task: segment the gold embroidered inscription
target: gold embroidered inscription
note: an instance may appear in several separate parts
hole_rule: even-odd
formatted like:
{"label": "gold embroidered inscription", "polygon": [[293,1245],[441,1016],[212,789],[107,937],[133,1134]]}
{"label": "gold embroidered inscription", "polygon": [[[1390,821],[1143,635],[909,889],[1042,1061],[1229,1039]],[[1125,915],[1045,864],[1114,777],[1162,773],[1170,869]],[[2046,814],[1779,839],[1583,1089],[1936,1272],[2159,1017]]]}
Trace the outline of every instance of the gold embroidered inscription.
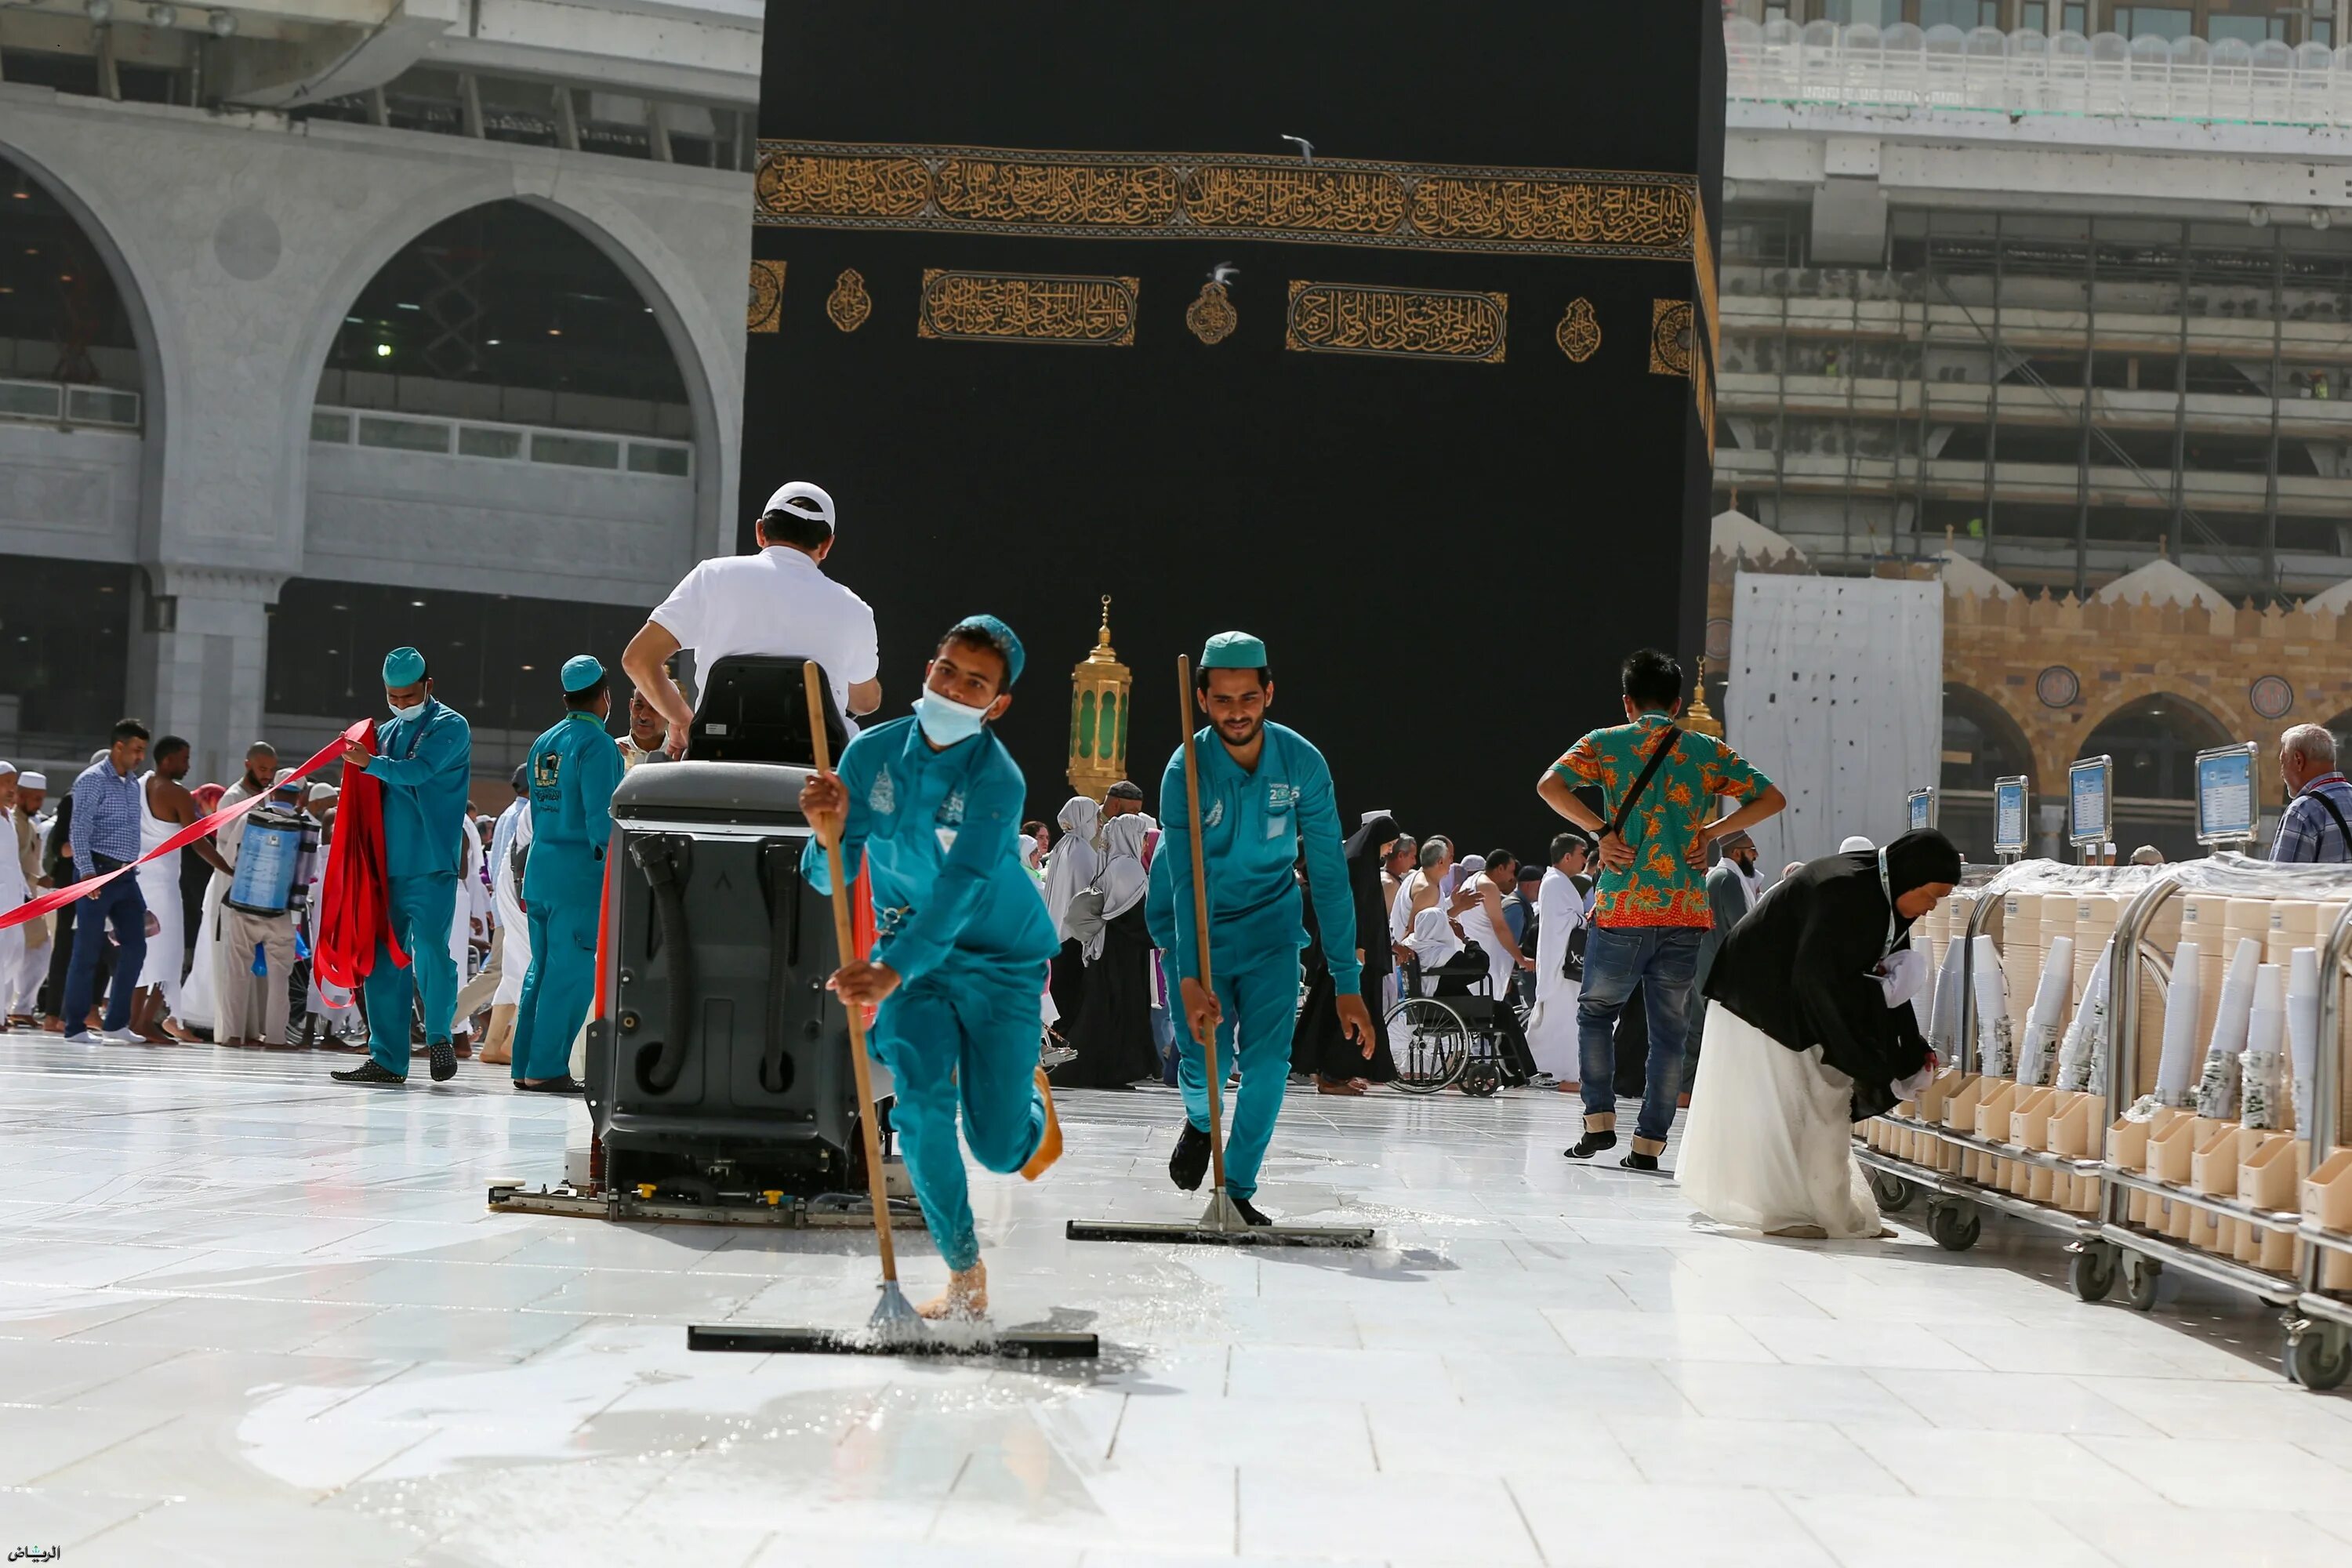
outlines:
{"label": "gold embroidered inscription", "polygon": [[917,333],[923,338],[1129,345],[1134,342],[1140,282],[1135,278],[985,273],[944,269],[925,270]]}
{"label": "gold embroidered inscription", "polygon": [[1507,300],[1507,294],[1294,280],[1290,285],[1285,343],[1291,350],[1499,363],[1505,359]]}

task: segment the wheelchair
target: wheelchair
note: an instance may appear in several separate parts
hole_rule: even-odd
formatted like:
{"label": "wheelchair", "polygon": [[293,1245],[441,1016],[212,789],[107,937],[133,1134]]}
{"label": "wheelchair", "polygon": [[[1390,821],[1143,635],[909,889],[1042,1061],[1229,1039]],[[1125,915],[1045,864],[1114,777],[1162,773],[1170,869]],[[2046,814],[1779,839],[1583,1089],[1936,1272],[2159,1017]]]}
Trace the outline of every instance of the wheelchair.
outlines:
{"label": "wheelchair", "polygon": [[[1487,959],[1475,942],[1445,963],[1425,967],[1416,961],[1403,966],[1401,983],[1406,994],[1387,1014],[1384,1024],[1399,1075],[1392,1087],[1403,1093],[1427,1096],[1456,1085],[1470,1097],[1489,1098],[1507,1085],[1517,1086],[1528,1080],[1532,1061],[1515,1007],[1508,998],[1495,996]],[[1423,977],[1435,981],[1433,995],[1420,995]]]}

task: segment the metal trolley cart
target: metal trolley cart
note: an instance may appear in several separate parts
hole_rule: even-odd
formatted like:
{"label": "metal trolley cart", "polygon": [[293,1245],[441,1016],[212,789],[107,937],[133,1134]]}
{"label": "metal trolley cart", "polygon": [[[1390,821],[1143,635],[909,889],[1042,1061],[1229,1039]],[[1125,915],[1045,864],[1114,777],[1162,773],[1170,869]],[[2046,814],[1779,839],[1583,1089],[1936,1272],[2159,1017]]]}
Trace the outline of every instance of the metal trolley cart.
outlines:
{"label": "metal trolley cart", "polygon": [[2329,930],[2319,955],[2320,987],[2316,1057],[2308,1101],[2310,1174],[2304,1180],[2300,1238],[2305,1247],[2302,1289],[2287,1328],[2286,1369],[2290,1376],[2315,1391],[2339,1386],[2352,1372],[2352,1149],[2342,1142],[2352,1125],[2352,1049],[2345,1040],[2347,1010],[2343,1006],[2347,959],[2352,957],[2352,904]]}
{"label": "metal trolley cart", "polygon": [[[2352,1190],[2339,1181],[2351,1160],[2335,1148],[2344,1069],[2340,1019],[2352,866],[2280,866],[2228,854],[2168,867],[2125,912],[2116,928],[2112,1043],[2105,1089],[2113,1118],[2105,1131],[2097,1223],[2075,1248],[2074,1285],[2086,1300],[2104,1298],[2120,1275],[2135,1308],[2152,1308],[2159,1274],[2169,1268],[2235,1289],[2280,1309],[2285,1329],[2284,1367],[2289,1377],[2314,1389],[2334,1388],[2352,1369]],[[2291,1084],[2304,1077],[2308,1125],[2297,1127]],[[2171,961],[2163,991],[2145,984],[2151,969]],[[2310,991],[2295,993],[2294,973],[2309,974]],[[2305,1049],[2308,1064],[2298,1073],[2293,1058]]]}
{"label": "metal trolley cart", "polygon": [[[2069,945],[2059,952],[2067,973],[2053,982],[2068,1004],[2080,994],[2126,900],[2144,895],[2155,873],[2146,867],[2073,867],[2030,859],[1998,868],[1972,868],[1954,898],[1914,931],[1935,948],[1938,990],[1958,989],[1932,1006],[1932,1028],[1947,1065],[1920,1098],[1864,1125],[1857,1152],[1883,1208],[1900,1213],[1924,1195],[1927,1229],[1939,1246],[1964,1251],[1981,1235],[1981,1209],[1991,1208],[2053,1230],[2077,1243],[2095,1232],[2101,1184],[2097,1143],[2105,1109],[2087,1083],[2058,1082],[2055,1031],[2072,1025],[2065,1007],[2046,1021],[2039,1070],[2020,1071],[2037,979],[2050,962],[2050,935],[2063,931]],[[1979,937],[2005,949],[1999,975],[1979,973]],[[2084,1289],[2084,1270],[2098,1267],[2077,1258],[2077,1289]],[[1979,998],[1994,997],[1999,1015],[1986,1015]]]}

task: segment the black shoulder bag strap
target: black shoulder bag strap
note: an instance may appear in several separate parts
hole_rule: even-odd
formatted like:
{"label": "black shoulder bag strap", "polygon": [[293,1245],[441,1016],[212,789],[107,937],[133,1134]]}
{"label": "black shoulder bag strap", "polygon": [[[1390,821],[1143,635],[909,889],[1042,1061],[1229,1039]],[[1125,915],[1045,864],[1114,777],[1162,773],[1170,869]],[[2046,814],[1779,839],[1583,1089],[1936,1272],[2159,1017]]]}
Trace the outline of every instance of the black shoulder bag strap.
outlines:
{"label": "black shoulder bag strap", "polygon": [[[2352,858],[2352,827],[2348,827],[2343,813],[2323,791],[2314,790],[2310,795],[2327,813],[2338,829],[2340,845],[2344,847],[2347,856]],[[2317,860],[2319,847],[2315,837],[2313,859]]]}
{"label": "black shoulder bag strap", "polygon": [[1623,838],[1622,827],[1665,756],[1679,740],[1682,731],[1670,723],[1661,733],[1660,741],[1632,788],[1617,809],[1605,832]]}

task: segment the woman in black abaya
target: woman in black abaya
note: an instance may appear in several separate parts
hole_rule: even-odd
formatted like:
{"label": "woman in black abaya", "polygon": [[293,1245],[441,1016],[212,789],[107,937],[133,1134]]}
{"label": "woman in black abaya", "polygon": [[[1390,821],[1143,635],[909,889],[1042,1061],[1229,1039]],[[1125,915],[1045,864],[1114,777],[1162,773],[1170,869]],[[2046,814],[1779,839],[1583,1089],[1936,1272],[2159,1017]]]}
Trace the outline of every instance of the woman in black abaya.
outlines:
{"label": "woman in black abaya", "polygon": [[1374,1050],[1370,1058],[1343,1032],[1337,1015],[1335,984],[1310,900],[1303,900],[1311,945],[1303,956],[1307,991],[1294,1031],[1292,1070],[1315,1075],[1319,1093],[1360,1096],[1370,1084],[1393,1081],[1398,1075],[1384,1031],[1383,981],[1395,966],[1389,941],[1389,913],[1381,884],[1381,865],[1402,834],[1392,816],[1381,813],[1366,821],[1346,842],[1345,850],[1355,915],[1357,949],[1363,963],[1359,991],[1376,1026]]}
{"label": "woman in black abaya", "polygon": [[1780,1235],[1847,1238],[1882,1235],[1879,1215],[1852,1147],[1852,1123],[1887,1110],[1899,1098],[1895,1086],[1918,1075],[1932,1060],[1909,1003],[1926,979],[1926,963],[1907,946],[1908,927],[1952,890],[1963,873],[1960,854],[1941,834],[1924,830],[1906,834],[1883,850],[1843,853],[1811,862],[1777,884],[1726,939],[1707,983],[1706,1050],[1701,1055],[1676,1173],[1685,1194],[1714,1219]]}

